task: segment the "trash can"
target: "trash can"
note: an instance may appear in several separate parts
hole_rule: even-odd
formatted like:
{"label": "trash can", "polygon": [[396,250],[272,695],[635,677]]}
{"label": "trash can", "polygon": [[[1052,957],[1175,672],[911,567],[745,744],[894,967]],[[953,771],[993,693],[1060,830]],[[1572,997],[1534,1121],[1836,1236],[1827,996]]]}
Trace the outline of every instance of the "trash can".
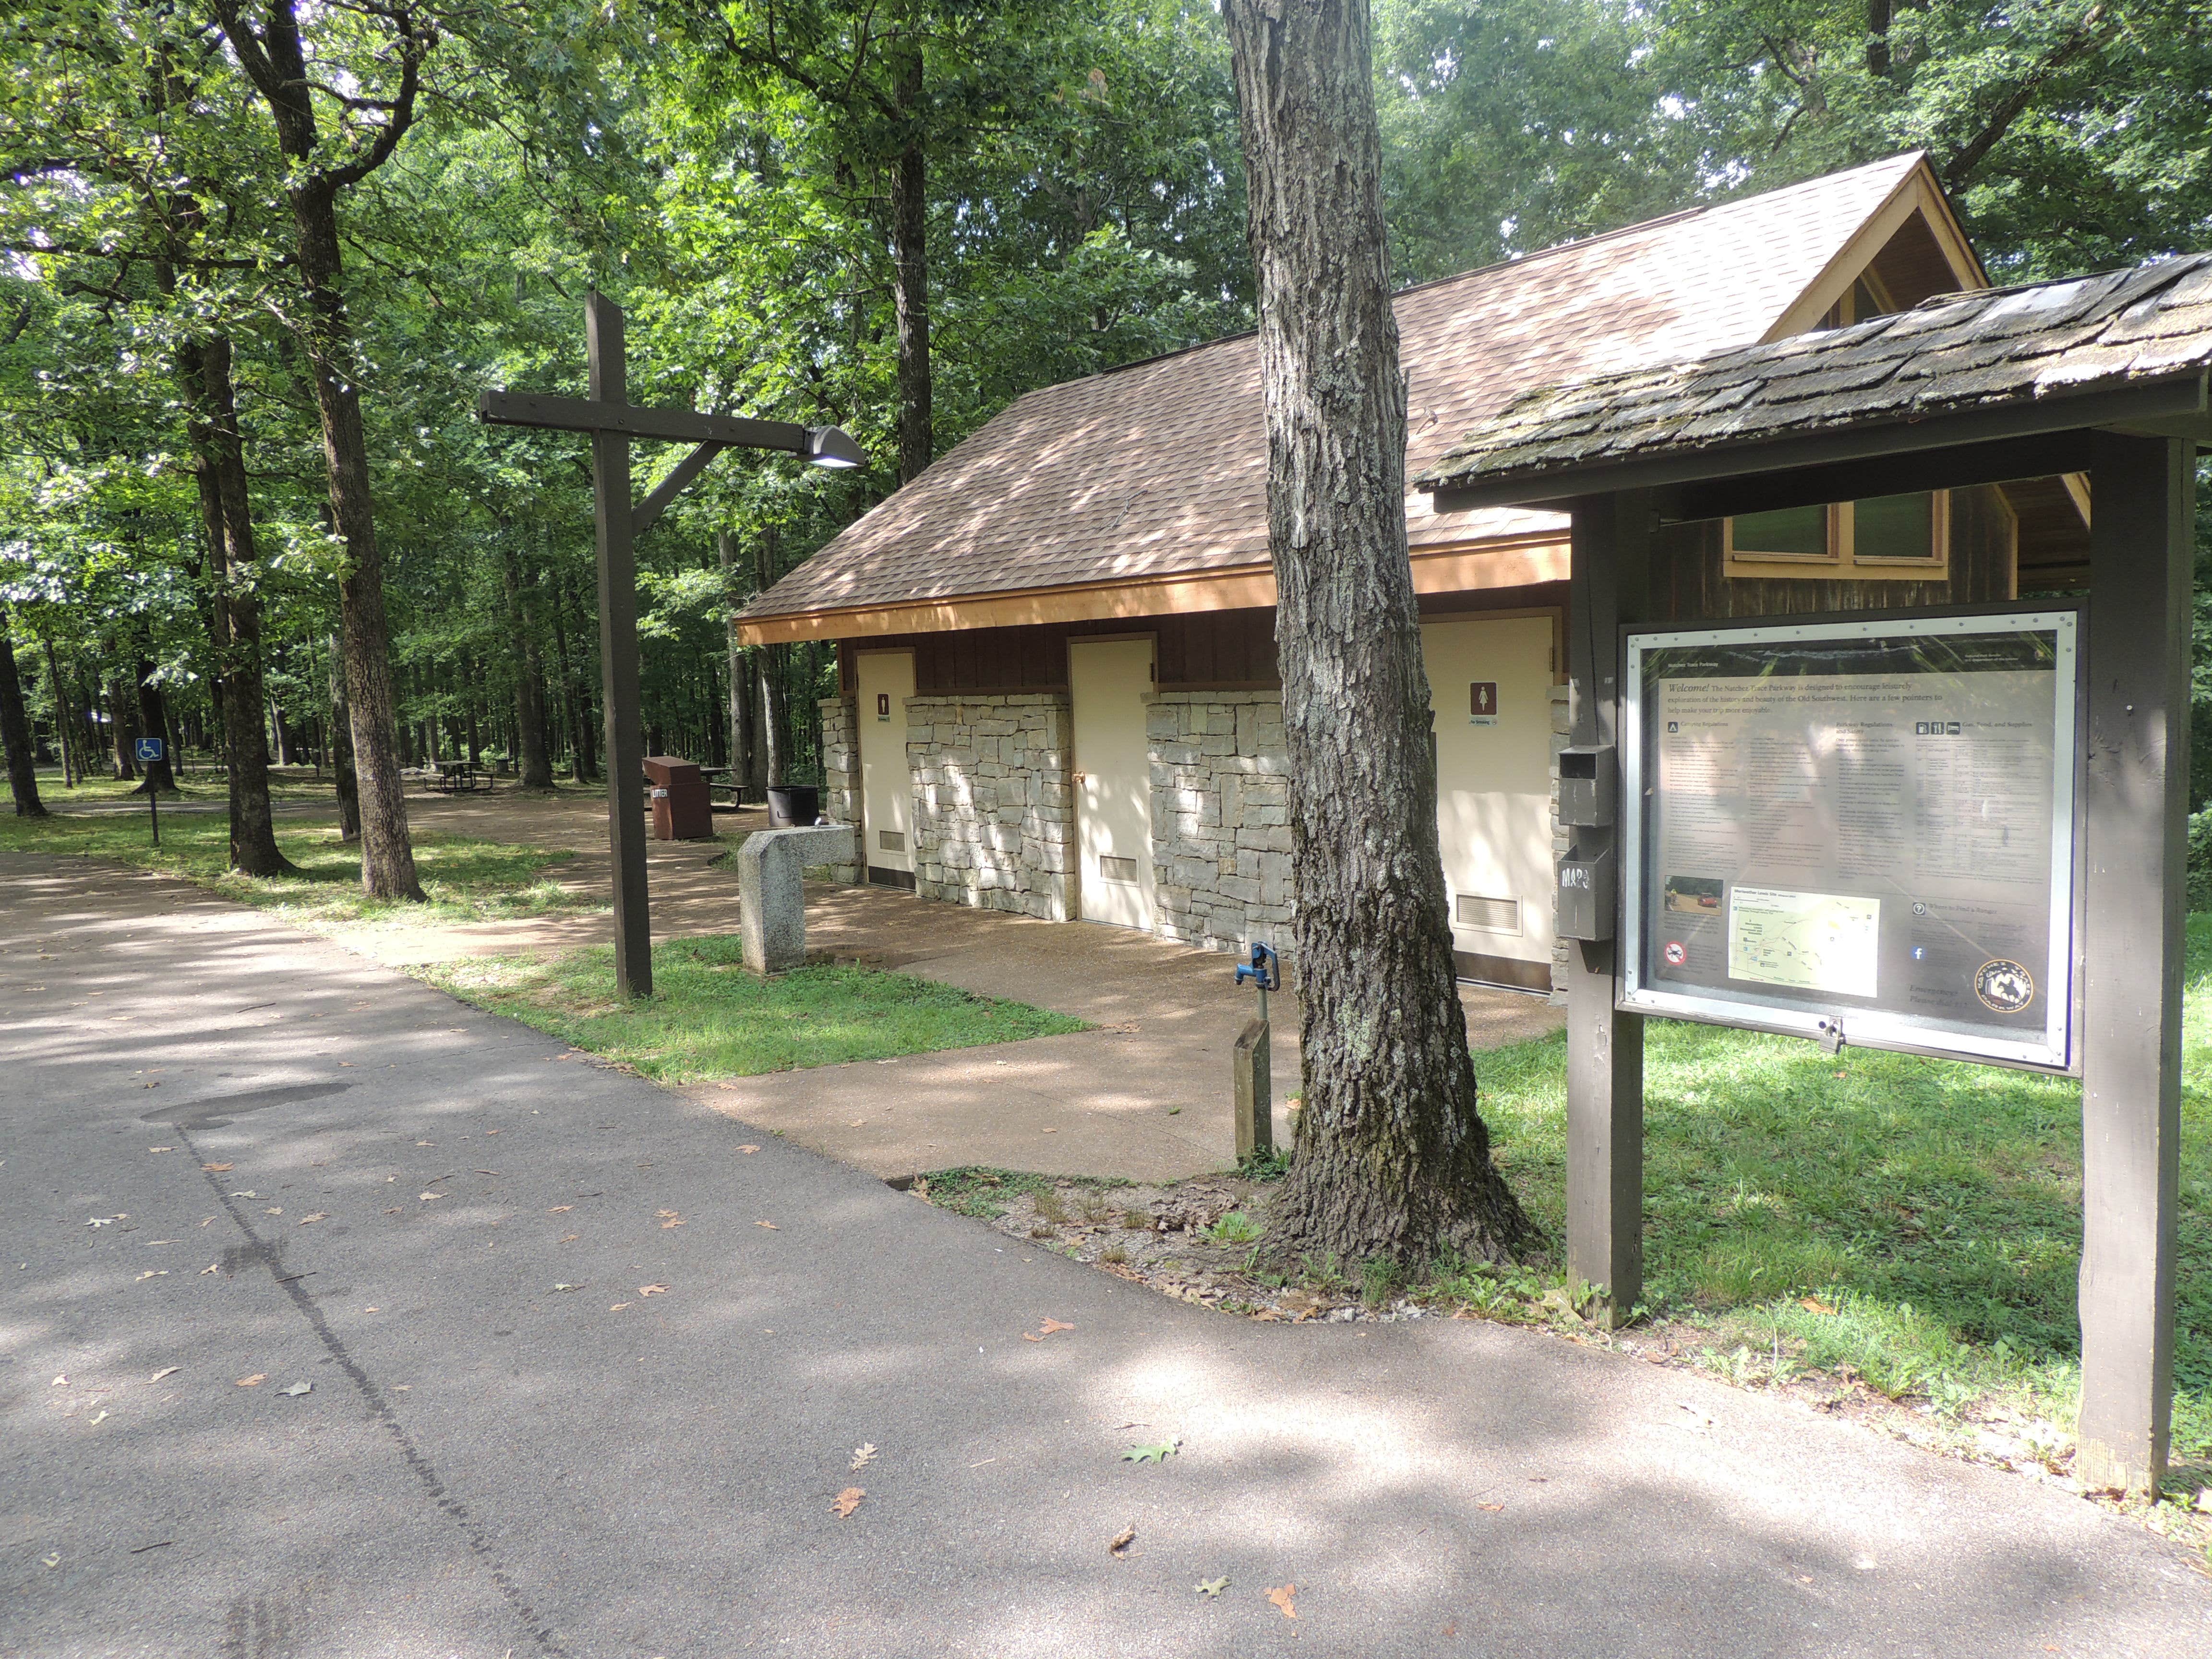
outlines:
{"label": "trash can", "polygon": [[659,840],[714,839],[710,794],[698,764],[679,757],[650,757],[642,763],[649,783],[653,838]]}
{"label": "trash can", "polygon": [[768,789],[770,828],[777,829],[812,826],[819,817],[819,788],[816,786],[774,786]]}

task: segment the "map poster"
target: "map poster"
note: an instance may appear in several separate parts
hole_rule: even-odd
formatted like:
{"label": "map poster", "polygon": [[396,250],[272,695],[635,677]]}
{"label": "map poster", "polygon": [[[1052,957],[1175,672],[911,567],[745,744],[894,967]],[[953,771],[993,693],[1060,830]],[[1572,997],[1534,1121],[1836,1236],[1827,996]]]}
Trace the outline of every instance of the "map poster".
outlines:
{"label": "map poster", "polygon": [[1642,805],[1626,832],[1626,1005],[1808,1035],[1839,1024],[1846,1041],[2063,1068],[2069,1054],[2076,613],[2055,611],[1997,617],[1795,624],[1630,635],[1625,799]]}

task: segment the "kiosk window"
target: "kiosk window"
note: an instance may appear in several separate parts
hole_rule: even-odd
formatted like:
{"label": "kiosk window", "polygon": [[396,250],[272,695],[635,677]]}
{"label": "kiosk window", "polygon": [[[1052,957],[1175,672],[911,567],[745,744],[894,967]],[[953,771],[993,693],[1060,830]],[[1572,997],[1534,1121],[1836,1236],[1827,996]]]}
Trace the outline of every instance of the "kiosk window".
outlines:
{"label": "kiosk window", "polygon": [[1729,577],[1931,580],[1948,575],[1949,493],[1937,490],[1739,515],[1723,521],[1724,571]]}

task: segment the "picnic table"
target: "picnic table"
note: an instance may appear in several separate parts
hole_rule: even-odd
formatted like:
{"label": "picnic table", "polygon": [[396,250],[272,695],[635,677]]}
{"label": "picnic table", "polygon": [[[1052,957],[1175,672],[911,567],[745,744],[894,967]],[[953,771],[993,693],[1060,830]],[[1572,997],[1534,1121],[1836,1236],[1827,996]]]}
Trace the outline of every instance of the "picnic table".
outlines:
{"label": "picnic table", "polygon": [[436,775],[430,781],[430,787],[441,793],[455,793],[487,790],[493,788],[493,777],[489,770],[465,760],[436,762]]}
{"label": "picnic table", "polygon": [[743,784],[731,777],[732,769],[726,766],[706,766],[699,769],[702,775],[706,781],[711,799],[719,792],[727,792],[728,804],[733,809],[742,805]]}

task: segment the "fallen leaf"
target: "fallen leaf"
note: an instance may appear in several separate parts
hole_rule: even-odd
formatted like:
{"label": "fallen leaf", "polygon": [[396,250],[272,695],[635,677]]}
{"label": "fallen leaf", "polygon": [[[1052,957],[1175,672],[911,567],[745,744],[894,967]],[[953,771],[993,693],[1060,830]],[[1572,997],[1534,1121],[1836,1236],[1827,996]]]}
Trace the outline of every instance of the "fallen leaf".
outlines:
{"label": "fallen leaf", "polygon": [[210,1263],[208,1267],[201,1270],[199,1276],[204,1276],[219,1272],[220,1263]]}
{"label": "fallen leaf", "polygon": [[1281,1609],[1285,1618],[1293,1620],[1297,1617],[1293,1600],[1297,1587],[1293,1583],[1269,1589],[1267,1593],[1267,1599]]}
{"label": "fallen leaf", "polygon": [[849,1468],[854,1471],[859,1471],[878,1456],[878,1449],[872,1443],[865,1443],[853,1452]]}
{"label": "fallen leaf", "polygon": [[204,1171],[216,1173],[229,1172],[234,1166],[232,1162],[203,1164]]}
{"label": "fallen leaf", "polygon": [[777,1230],[776,1224],[771,1221],[761,1220],[754,1224],[759,1227],[769,1230]]}
{"label": "fallen leaf", "polygon": [[1120,1455],[1122,1462],[1163,1463],[1165,1457],[1177,1452],[1181,1444],[1180,1438],[1157,1444],[1130,1447]]}
{"label": "fallen leaf", "polygon": [[425,1202],[436,1200],[444,1198],[446,1194],[432,1192],[423,1192],[418,1195],[418,1201]]}
{"label": "fallen leaf", "polygon": [[678,1215],[670,1215],[660,1223],[663,1230],[672,1229],[684,1224],[684,1218]]}
{"label": "fallen leaf", "polygon": [[393,1206],[386,1209],[383,1212],[386,1214],[392,1214],[404,1213],[403,1206]]}
{"label": "fallen leaf", "polygon": [[311,1393],[313,1386],[311,1382],[301,1380],[278,1391],[281,1395],[289,1397],[301,1397]]}
{"label": "fallen leaf", "polygon": [[1109,1554],[1116,1558],[1126,1559],[1136,1535],[1136,1527],[1132,1523],[1117,1534],[1109,1543]]}
{"label": "fallen leaf", "polygon": [[1478,1505],[1479,1509],[1490,1512],[1502,1512],[1506,1506],[1502,1503],[1484,1503]]}
{"label": "fallen leaf", "polygon": [[849,1518],[866,1495],[864,1489],[848,1486],[839,1493],[832,1506],[834,1512],[841,1518]]}
{"label": "fallen leaf", "polygon": [[634,1304],[629,1302],[625,1302],[611,1305],[609,1311],[621,1311]]}
{"label": "fallen leaf", "polygon": [[170,1152],[174,1150],[174,1146],[154,1146],[149,1148],[149,1152],[160,1153]]}
{"label": "fallen leaf", "polygon": [[298,1224],[302,1225],[310,1224],[329,1218],[326,1212],[314,1212],[303,1217]]}
{"label": "fallen leaf", "polygon": [[1042,1322],[1040,1329],[1040,1335],[1048,1336],[1057,1332],[1073,1330],[1077,1328],[1073,1323],[1057,1321],[1047,1316]]}
{"label": "fallen leaf", "polygon": [[265,1374],[258,1373],[236,1380],[235,1387],[250,1388],[258,1386],[265,1381]]}
{"label": "fallen leaf", "polygon": [[584,1285],[562,1282],[554,1284],[550,1289],[554,1292],[562,1292],[572,1291],[584,1288]]}
{"label": "fallen leaf", "polygon": [[138,1282],[143,1282],[146,1279],[157,1276],[167,1276],[167,1270],[149,1270],[138,1274]]}
{"label": "fallen leaf", "polygon": [[1031,1342],[1039,1342],[1042,1340],[1042,1337],[1034,1334],[1025,1332],[1021,1334],[1022,1340]]}
{"label": "fallen leaf", "polygon": [[563,1213],[569,1212],[574,1206],[568,1205],[564,1205],[550,1208],[547,1213]]}
{"label": "fallen leaf", "polygon": [[283,1214],[283,1206],[272,1206],[265,1209],[264,1213],[274,1216]]}
{"label": "fallen leaf", "polygon": [[1800,1299],[1800,1305],[1810,1312],[1824,1315],[1832,1315],[1836,1310],[1818,1297],[1808,1296]]}
{"label": "fallen leaf", "polygon": [[414,1144],[418,1147],[430,1147],[436,1144],[425,1140],[419,1140]]}
{"label": "fallen leaf", "polygon": [[667,1284],[655,1284],[640,1287],[639,1296],[642,1297],[667,1292],[670,1287]]}
{"label": "fallen leaf", "polygon": [[109,1413],[103,1408],[87,1419],[88,1425],[95,1425],[106,1419]]}
{"label": "fallen leaf", "polygon": [[48,1569],[52,1569],[58,1565],[62,1559],[61,1555],[58,1553],[53,1553],[42,1559],[42,1565]]}
{"label": "fallen leaf", "polygon": [[1227,1576],[1210,1580],[1203,1581],[1194,1586],[1194,1593],[1210,1599],[1218,1597],[1230,1586],[1231,1581]]}
{"label": "fallen leaf", "polygon": [[747,1154],[757,1153],[761,1148],[757,1145],[741,1145],[738,1149],[741,1153]]}
{"label": "fallen leaf", "polygon": [[158,1382],[166,1377],[180,1370],[180,1367],[173,1365],[157,1371],[149,1380],[149,1384]]}
{"label": "fallen leaf", "polygon": [[580,1235],[570,1234],[562,1237],[557,1243],[562,1243],[574,1242],[579,1239]]}

